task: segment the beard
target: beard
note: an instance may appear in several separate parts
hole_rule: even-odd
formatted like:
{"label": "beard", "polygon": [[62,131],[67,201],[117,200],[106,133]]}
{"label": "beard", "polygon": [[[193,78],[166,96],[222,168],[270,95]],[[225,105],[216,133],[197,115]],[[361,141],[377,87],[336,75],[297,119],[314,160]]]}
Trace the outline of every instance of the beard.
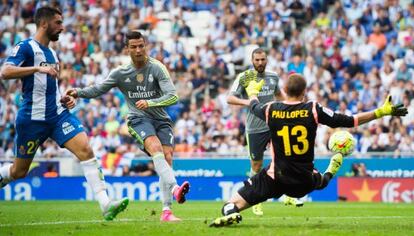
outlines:
{"label": "beard", "polygon": [[262,66],[254,66],[255,70],[259,73],[263,73],[266,67],[266,65]]}
{"label": "beard", "polygon": [[53,34],[55,35],[50,35],[49,38],[51,41],[58,41],[59,37],[59,34]]}
{"label": "beard", "polygon": [[48,29],[47,32],[48,37],[50,41],[58,41],[59,37],[59,36],[61,32],[59,32],[55,33]]}

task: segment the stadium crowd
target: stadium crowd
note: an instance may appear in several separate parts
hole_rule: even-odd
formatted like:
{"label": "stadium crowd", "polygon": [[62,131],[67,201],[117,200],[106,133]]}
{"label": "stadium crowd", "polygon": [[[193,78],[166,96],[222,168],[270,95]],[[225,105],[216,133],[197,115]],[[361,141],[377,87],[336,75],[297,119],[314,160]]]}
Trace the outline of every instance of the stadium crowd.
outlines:
{"label": "stadium crowd", "polygon": [[[237,73],[250,67],[250,53],[257,45],[269,51],[267,69],[275,71],[281,76],[280,87],[290,71],[303,74],[308,82],[308,99],[316,100],[333,110],[349,114],[373,109],[382,104],[386,94],[390,93],[395,103],[404,103],[410,113],[404,118],[386,118],[352,130],[358,141],[357,153],[390,151],[396,158],[414,150],[414,2],[406,0],[337,1],[321,0],[284,0],[280,1],[262,0],[247,1],[127,0],[100,1],[96,0],[46,1],[24,0],[20,1],[2,0],[0,6],[0,65],[12,51],[15,44],[34,33],[33,15],[35,8],[43,4],[55,5],[63,11],[65,29],[60,38],[53,46],[60,59],[60,89],[62,93],[70,87],[86,86],[102,81],[111,69],[128,62],[129,57],[124,49],[123,34],[129,29],[139,29],[147,35],[149,55],[161,61],[169,68],[180,98],[179,103],[166,109],[174,122],[177,155],[185,157],[217,154],[222,155],[246,155],[244,135],[245,108],[230,106],[225,102],[229,86]],[[139,151],[127,132],[126,121],[127,106],[119,90],[114,90],[98,99],[79,100],[77,107],[73,110],[83,123],[95,152],[104,162],[105,169],[113,170],[122,162],[127,162],[143,153]],[[17,80],[6,81],[2,80],[0,88],[0,159],[13,157],[14,120],[20,103],[21,81]],[[38,156],[50,158],[69,154],[49,140],[38,150]],[[326,143],[331,131],[321,126],[317,134],[316,152],[321,154],[328,153]]]}

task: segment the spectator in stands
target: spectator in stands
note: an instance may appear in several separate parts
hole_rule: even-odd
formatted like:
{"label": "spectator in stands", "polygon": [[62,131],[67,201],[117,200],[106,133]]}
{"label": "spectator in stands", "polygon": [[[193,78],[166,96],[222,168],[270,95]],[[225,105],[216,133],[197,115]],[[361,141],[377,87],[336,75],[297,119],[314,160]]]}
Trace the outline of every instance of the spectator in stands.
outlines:
{"label": "spectator in stands", "polygon": [[54,163],[49,163],[47,166],[47,170],[44,174],[43,172],[43,177],[48,178],[55,178],[59,176],[58,171],[57,173],[56,167]]}
{"label": "spectator in stands", "polygon": [[154,165],[152,161],[147,161],[149,162],[141,162],[138,164],[133,166],[129,171],[129,175],[132,176],[155,176],[156,174],[154,167]]}
{"label": "spectator in stands", "polygon": [[372,32],[369,36],[369,43],[376,45],[377,51],[382,51],[385,47],[387,44],[387,39],[385,35],[381,30],[381,26],[379,24],[375,24],[373,30],[373,34]]}
{"label": "spectator in stands", "polygon": [[298,54],[297,54],[293,56],[292,62],[289,63],[287,68],[288,72],[293,72],[303,74],[305,66],[305,64],[302,59],[302,57]]}

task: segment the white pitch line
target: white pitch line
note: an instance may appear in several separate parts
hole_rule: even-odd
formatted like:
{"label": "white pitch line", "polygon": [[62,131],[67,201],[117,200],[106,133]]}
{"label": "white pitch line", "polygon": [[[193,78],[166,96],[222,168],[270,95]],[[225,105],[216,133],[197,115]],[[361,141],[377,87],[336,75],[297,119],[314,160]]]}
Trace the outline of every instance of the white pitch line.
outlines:
{"label": "white pitch line", "polygon": [[[300,218],[309,218],[310,220],[335,219],[414,219],[414,216],[335,216],[317,217],[311,216],[290,216],[284,217],[267,217],[263,218],[253,217],[244,217],[245,220],[250,221],[265,221],[282,220],[280,219],[286,220],[290,220]],[[73,221],[63,221],[41,222],[22,223],[14,224],[0,224],[0,228],[8,227],[27,226],[35,226],[58,225],[85,224],[111,223],[124,222],[157,222],[159,219],[133,219],[126,218],[113,221],[95,220]],[[183,222],[188,222],[188,221],[192,222],[209,220],[213,220],[213,218],[191,218],[189,219],[184,219]]]}

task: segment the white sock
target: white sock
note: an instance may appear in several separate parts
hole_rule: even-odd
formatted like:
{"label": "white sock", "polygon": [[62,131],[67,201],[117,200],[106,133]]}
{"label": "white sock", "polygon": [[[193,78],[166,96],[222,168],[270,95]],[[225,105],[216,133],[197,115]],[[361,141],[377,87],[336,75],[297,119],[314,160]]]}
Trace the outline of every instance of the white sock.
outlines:
{"label": "white sock", "polygon": [[168,185],[162,180],[164,179],[160,177],[159,180],[159,184],[161,195],[162,206],[163,206],[162,210],[170,210],[170,208],[172,204],[172,198],[173,196],[170,190],[169,189]]}
{"label": "white sock", "polygon": [[97,158],[92,158],[92,159],[80,162],[81,166],[82,166],[85,177],[88,183],[92,189],[98,202],[99,202],[101,210],[105,210],[105,207],[109,204],[110,200],[107,194],[106,189],[104,178],[104,176],[100,167],[96,159]]}
{"label": "white sock", "polygon": [[152,155],[155,170],[166,186],[167,190],[171,192],[172,190],[177,184],[173,171],[171,167],[167,162],[163,153],[158,153],[153,156]]}
{"label": "white sock", "polygon": [[0,188],[4,187],[6,185],[12,181],[13,181],[13,178],[11,178],[10,173],[10,171],[12,164],[4,164],[0,169],[0,176],[2,179],[0,183]]}
{"label": "white sock", "polygon": [[251,168],[249,173],[249,177],[252,177],[258,173],[256,172]]}

